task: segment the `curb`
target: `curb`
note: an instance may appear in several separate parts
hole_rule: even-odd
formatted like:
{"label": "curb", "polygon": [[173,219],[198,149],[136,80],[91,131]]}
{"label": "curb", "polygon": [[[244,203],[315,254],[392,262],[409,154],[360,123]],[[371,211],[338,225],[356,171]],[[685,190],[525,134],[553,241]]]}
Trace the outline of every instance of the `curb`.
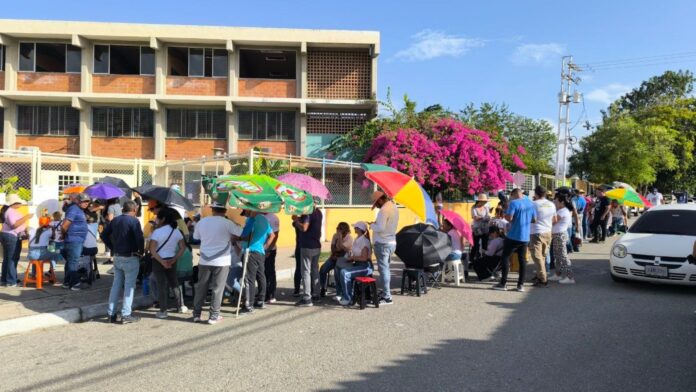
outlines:
{"label": "curb", "polygon": [[[39,314],[0,321],[0,337],[19,334],[35,330],[81,322],[88,321],[95,318],[107,316],[107,310],[108,302],[104,302],[85,306],[70,308],[52,312]],[[132,307],[135,309],[152,305],[152,299],[148,296],[141,295],[134,297]],[[277,280],[282,280],[291,279],[294,274],[294,268],[289,268],[276,271]]]}

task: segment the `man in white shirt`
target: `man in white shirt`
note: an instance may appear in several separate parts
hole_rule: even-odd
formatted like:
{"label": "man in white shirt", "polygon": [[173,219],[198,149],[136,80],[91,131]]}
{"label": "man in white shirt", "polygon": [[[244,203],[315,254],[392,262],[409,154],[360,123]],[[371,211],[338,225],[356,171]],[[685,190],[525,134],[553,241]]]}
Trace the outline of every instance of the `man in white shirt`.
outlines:
{"label": "man in white shirt", "polygon": [[545,261],[552,239],[552,219],[556,211],[555,205],[546,198],[547,189],[542,186],[537,186],[534,191],[533,201],[537,214],[537,218],[535,222],[531,224],[530,235],[529,249],[537,271],[534,280],[534,286],[539,287],[548,287],[546,265]]}
{"label": "man in white shirt", "polygon": [[391,274],[390,271],[390,263],[391,257],[396,248],[396,233],[399,217],[398,208],[383,192],[377,191],[372,194],[373,208],[377,207],[379,210],[376,221],[371,224],[371,228],[373,232],[374,248],[379,270],[379,280],[382,291],[380,301],[380,305],[385,305],[393,303],[391,296],[390,287]]}
{"label": "man in white shirt", "polygon": [[652,192],[648,193],[647,197],[646,197],[648,200],[652,205],[654,207],[664,204],[664,199],[663,195],[659,192],[657,188],[652,188]]}
{"label": "man in white shirt", "polygon": [[208,323],[215,324],[222,320],[220,309],[227,277],[231,263],[232,241],[240,236],[242,232],[241,228],[226,217],[226,206],[215,203],[212,206],[212,215],[202,219],[197,225],[193,235],[195,239],[200,240],[200,258],[198,266],[198,279],[194,299],[193,322],[201,322],[202,307],[209,288],[212,292]]}

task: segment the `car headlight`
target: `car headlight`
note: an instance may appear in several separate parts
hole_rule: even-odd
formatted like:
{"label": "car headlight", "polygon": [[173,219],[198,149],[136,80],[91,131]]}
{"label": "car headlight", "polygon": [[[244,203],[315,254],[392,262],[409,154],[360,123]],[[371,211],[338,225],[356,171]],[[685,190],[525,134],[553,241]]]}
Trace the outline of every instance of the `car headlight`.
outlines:
{"label": "car headlight", "polygon": [[625,258],[627,254],[627,250],[625,246],[620,244],[618,244],[613,247],[612,252],[613,255],[618,258]]}

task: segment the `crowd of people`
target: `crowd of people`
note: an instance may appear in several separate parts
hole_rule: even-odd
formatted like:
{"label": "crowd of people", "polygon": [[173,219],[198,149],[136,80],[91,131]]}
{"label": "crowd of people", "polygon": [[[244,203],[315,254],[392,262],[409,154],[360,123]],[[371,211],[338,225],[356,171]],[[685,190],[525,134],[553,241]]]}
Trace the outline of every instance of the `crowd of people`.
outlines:
{"label": "crowd of people", "polygon": [[[84,287],[85,279],[80,268],[80,260],[88,257],[96,260],[98,237],[111,255],[114,279],[109,298],[108,313],[110,322],[133,323],[140,319],[131,311],[135,289],[139,281],[150,291],[158,310],[156,317],[165,320],[173,307],[180,313],[188,313],[181,287],[182,276],[195,282],[192,315],[193,322],[201,322],[205,299],[211,294],[207,322],[214,325],[222,320],[220,310],[224,295],[240,295],[241,312],[249,314],[276,302],[276,261],[279,221],[277,215],[247,210],[242,212],[245,222],[243,227],[228,218],[226,205],[212,204],[210,216],[189,219],[179,211],[155,200],[148,200],[148,208],[155,218],[143,226],[138,218],[142,214],[140,202],[112,200],[102,203],[92,201],[86,193],[67,195],[62,209],[51,217],[41,216],[38,229],[27,229],[27,223],[33,215],[18,212],[25,203],[15,195],[9,195],[7,206],[0,214],[3,225],[0,241],[3,247],[2,285],[17,286],[17,267],[23,239],[29,238],[29,258],[46,260],[65,261],[64,288],[76,291]],[[603,189],[598,189],[594,197],[586,197],[583,191],[562,188],[553,193],[538,185],[530,198],[517,188],[509,196],[499,195],[500,203],[493,209],[486,194],[478,195],[471,210],[473,238],[471,245],[447,219],[441,219],[441,230],[450,236],[452,250],[447,260],[464,260],[466,280],[469,263],[488,266],[495,290],[506,290],[512,255],[516,255],[520,274],[515,290],[524,291],[527,255],[528,251],[536,268],[533,285],[546,288],[552,280],[566,285],[575,283],[570,254],[578,251],[583,241],[603,242],[607,236],[627,230],[628,214],[624,207],[608,200]],[[378,211],[374,222],[340,222],[331,240],[330,256],[320,267],[321,241],[324,216],[318,207],[310,214],[291,217],[296,239],[294,290],[297,306],[311,306],[329,294],[329,276],[333,273],[335,284],[334,300],[346,307],[353,303],[353,281],[356,277],[369,276],[378,270],[379,304],[392,304],[390,262],[395,249],[399,214],[397,207],[383,192],[372,194],[373,205]],[[192,244],[200,245],[198,266],[194,267]],[[246,256],[246,274],[241,260]]]}

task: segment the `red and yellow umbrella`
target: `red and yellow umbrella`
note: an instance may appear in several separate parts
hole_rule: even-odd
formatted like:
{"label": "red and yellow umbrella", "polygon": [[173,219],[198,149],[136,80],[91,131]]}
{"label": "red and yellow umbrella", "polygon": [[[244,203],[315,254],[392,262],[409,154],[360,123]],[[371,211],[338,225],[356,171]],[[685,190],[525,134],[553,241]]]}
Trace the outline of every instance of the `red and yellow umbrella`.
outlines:
{"label": "red and yellow umbrella", "polygon": [[383,190],[386,195],[415,213],[422,221],[426,222],[438,227],[438,219],[432,201],[420,184],[416,182],[413,178],[390,167],[376,164],[362,164],[366,177],[375,183]]}
{"label": "red and yellow umbrella", "polygon": [[74,184],[67,187],[63,189],[63,194],[68,195],[66,194],[71,194],[82,193],[87,187],[88,186],[78,184]]}

